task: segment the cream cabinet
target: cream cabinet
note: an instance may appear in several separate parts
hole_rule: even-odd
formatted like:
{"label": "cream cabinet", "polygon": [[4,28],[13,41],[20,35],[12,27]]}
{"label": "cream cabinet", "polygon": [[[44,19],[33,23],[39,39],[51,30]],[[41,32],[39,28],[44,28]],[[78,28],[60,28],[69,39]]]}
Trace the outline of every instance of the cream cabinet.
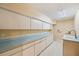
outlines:
{"label": "cream cabinet", "polygon": [[37,55],[42,51],[42,47],[43,49],[41,42],[43,41],[35,41],[39,43],[35,44],[35,55]]}
{"label": "cream cabinet", "polygon": [[43,21],[43,29],[50,29],[51,26],[49,25],[51,24],[45,23]]}
{"label": "cream cabinet", "polygon": [[53,25],[51,23],[50,25],[50,29],[52,30],[53,29]]}
{"label": "cream cabinet", "polygon": [[53,54],[53,47],[52,47],[48,44],[50,44],[54,41],[53,40],[49,34],[47,37],[45,37],[43,42],[47,41],[45,42],[47,43],[43,44],[47,46],[43,49],[45,50],[38,56],[52,56]]}
{"label": "cream cabinet", "polygon": [[29,18],[15,13],[2,9],[0,9],[0,15],[1,13],[0,18],[0,29],[30,29],[30,19]]}
{"label": "cream cabinet", "polygon": [[36,55],[41,55],[41,53],[45,52],[43,51],[47,49],[45,48],[49,46],[48,45],[52,42],[51,36],[50,35],[52,34],[49,35],[46,37],[39,39],[39,40],[27,43],[23,43],[21,46],[14,49],[8,51],[1,54],[0,55],[3,56],[36,56],[34,55],[38,56]]}
{"label": "cream cabinet", "polygon": [[24,44],[22,47],[23,56],[34,56],[34,44],[36,43],[32,42],[27,44]]}
{"label": "cream cabinet", "polygon": [[53,56],[53,51],[54,53],[52,45],[51,45],[45,49],[39,56]]}
{"label": "cream cabinet", "polygon": [[23,51],[23,56],[34,56],[34,46],[28,48],[24,50]]}
{"label": "cream cabinet", "polygon": [[0,56],[17,56],[15,55],[21,56],[22,54],[22,47],[19,47],[15,48],[11,50],[1,53]]}
{"label": "cream cabinet", "polygon": [[26,17],[23,18],[22,16],[22,18],[17,20],[18,29],[30,29],[30,18]]}
{"label": "cream cabinet", "polygon": [[48,35],[47,40],[47,45],[49,45],[53,40],[51,36],[51,35],[52,34]]}
{"label": "cream cabinet", "polygon": [[31,29],[42,29],[42,22],[38,20],[32,19],[31,20]]}
{"label": "cream cabinet", "polygon": [[22,56],[22,51],[19,52],[12,55],[10,56]]}
{"label": "cream cabinet", "polygon": [[46,47],[46,40],[47,39],[43,38],[37,41],[35,41],[36,45],[35,43],[35,55],[38,55],[42,53],[42,52]]}
{"label": "cream cabinet", "polygon": [[41,44],[43,48],[41,49],[43,50],[47,47],[46,43],[47,45],[47,40],[45,36],[43,39],[42,37],[42,41]]}

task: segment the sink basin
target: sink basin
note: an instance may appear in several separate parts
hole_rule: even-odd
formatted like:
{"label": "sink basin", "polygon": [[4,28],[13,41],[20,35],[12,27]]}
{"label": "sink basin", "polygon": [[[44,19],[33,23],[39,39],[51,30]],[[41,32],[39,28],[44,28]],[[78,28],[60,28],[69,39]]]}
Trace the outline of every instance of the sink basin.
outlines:
{"label": "sink basin", "polygon": [[78,35],[76,40],[75,36],[66,34],[66,35],[63,36],[63,39],[66,40],[77,42],[79,42],[79,37]]}

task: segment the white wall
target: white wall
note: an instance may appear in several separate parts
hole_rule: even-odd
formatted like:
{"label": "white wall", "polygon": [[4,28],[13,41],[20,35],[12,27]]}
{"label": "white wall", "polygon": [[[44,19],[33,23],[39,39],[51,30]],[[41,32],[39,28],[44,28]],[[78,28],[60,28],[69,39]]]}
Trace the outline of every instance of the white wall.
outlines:
{"label": "white wall", "polygon": [[79,10],[78,10],[75,16],[75,29],[77,34],[79,34]]}
{"label": "white wall", "polygon": [[73,30],[74,28],[74,19],[70,19],[66,20],[62,19],[64,20],[60,20],[56,21],[56,25],[55,23],[53,30],[55,31],[53,31],[54,35],[54,39],[59,40],[63,39],[63,35],[67,34],[68,32]]}

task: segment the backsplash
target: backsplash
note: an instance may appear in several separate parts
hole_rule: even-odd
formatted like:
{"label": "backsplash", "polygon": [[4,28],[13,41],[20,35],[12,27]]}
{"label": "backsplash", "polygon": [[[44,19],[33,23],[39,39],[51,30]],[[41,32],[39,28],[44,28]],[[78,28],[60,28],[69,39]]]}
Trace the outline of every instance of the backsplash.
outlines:
{"label": "backsplash", "polygon": [[33,30],[21,29],[0,29],[0,38],[8,37],[13,36],[21,35],[28,34],[36,33],[43,32],[47,32],[51,30],[47,30],[37,29]]}

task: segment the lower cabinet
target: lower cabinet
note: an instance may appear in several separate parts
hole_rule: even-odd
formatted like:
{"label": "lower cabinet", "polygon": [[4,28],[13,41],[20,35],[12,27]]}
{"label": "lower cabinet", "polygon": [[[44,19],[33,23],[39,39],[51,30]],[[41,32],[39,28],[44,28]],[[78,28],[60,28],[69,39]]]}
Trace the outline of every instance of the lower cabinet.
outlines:
{"label": "lower cabinet", "polygon": [[41,43],[42,45],[41,46],[43,47],[42,50],[46,48],[47,47],[46,43],[47,44],[46,38],[44,38]]}
{"label": "lower cabinet", "polygon": [[50,46],[53,40],[49,38],[50,37],[46,37],[50,39],[46,39],[47,42],[46,47],[44,50],[39,56],[52,56],[53,54],[53,48],[54,47]]}
{"label": "lower cabinet", "polygon": [[[42,55],[43,51],[44,53],[44,49],[45,51],[48,46],[53,40],[51,37],[51,35],[50,37],[51,33],[49,36],[46,37],[39,40],[33,42],[27,45],[27,44],[23,46],[23,50],[24,48],[23,53],[23,56],[35,56],[33,55],[38,56]],[[28,46],[32,46],[28,48],[26,47],[28,47]],[[27,48],[27,49],[26,50],[25,47]],[[47,53],[48,53],[48,52],[47,51]],[[43,53],[43,55],[44,55],[44,54]],[[45,53],[45,55],[46,55],[46,54]]]}
{"label": "lower cabinet", "polygon": [[[36,41],[30,42],[28,44],[26,43],[22,44],[21,46],[14,49],[8,51],[1,54],[0,55],[3,56],[38,56],[42,55],[42,54],[44,51],[44,49],[45,51],[48,46],[53,40],[52,40],[50,35],[52,34],[49,35]],[[48,53],[48,52],[47,51],[47,53]],[[44,55],[44,54],[43,53],[43,55]]]}
{"label": "lower cabinet", "polygon": [[22,51],[19,52],[12,55],[13,56],[22,56]]}
{"label": "lower cabinet", "polygon": [[51,46],[47,47],[46,48],[39,56],[53,56],[53,47],[50,45]]}
{"label": "lower cabinet", "polygon": [[46,39],[44,38],[40,40],[39,40],[37,44],[35,44],[35,55],[38,56],[39,56],[46,47]]}
{"label": "lower cabinet", "polygon": [[34,56],[34,46],[31,47],[24,50],[23,51],[23,56]]}
{"label": "lower cabinet", "polygon": [[42,47],[41,42],[36,44],[35,45],[35,55],[37,55],[42,51]]}
{"label": "lower cabinet", "polygon": [[66,40],[64,40],[63,45],[64,45],[63,48],[64,52],[63,50],[64,53],[64,56],[79,56],[79,42],[70,41]]}
{"label": "lower cabinet", "polygon": [[16,56],[16,55],[21,56],[22,54],[22,46],[20,47],[18,47],[14,49],[8,51],[0,54],[0,56],[13,56],[11,55]]}
{"label": "lower cabinet", "polygon": [[50,35],[47,37],[47,46],[53,41]]}
{"label": "lower cabinet", "polygon": [[34,44],[36,43],[32,42],[27,44],[24,44],[22,47],[23,56],[34,56]]}

